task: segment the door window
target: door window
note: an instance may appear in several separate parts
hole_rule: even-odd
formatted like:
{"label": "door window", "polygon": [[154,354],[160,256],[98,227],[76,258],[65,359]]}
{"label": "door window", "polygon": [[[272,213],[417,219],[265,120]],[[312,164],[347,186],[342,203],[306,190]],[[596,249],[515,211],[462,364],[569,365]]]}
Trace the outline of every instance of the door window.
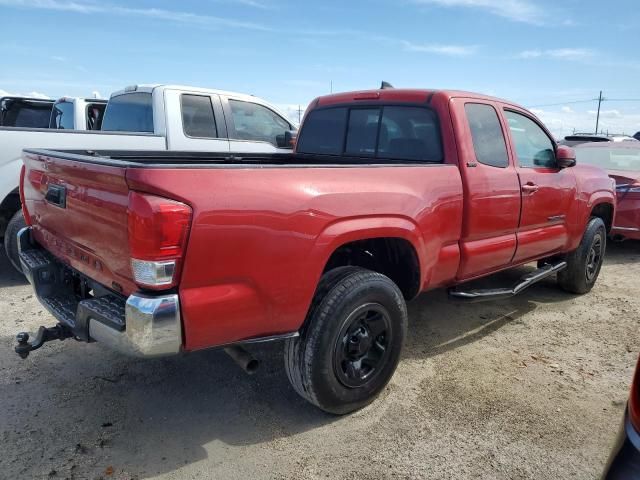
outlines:
{"label": "door window", "polygon": [[517,156],[520,167],[531,168],[555,168],[556,166],[554,143],[540,126],[532,120],[523,115],[507,110],[505,113],[516,151]]}
{"label": "door window", "polygon": [[181,104],[183,129],[186,136],[199,138],[217,138],[217,130],[210,96],[194,95],[185,94],[181,96]]}
{"label": "door window", "polygon": [[74,105],[70,102],[59,102],[54,105],[51,115],[50,128],[57,129],[74,129]]}
{"label": "door window", "polygon": [[291,124],[283,118],[271,110],[263,106],[258,104],[235,100],[229,100],[235,132],[234,139],[267,142],[277,146],[277,137],[292,129]]}
{"label": "door window", "polygon": [[497,113],[492,106],[484,104],[466,103],[465,110],[472,138],[475,153],[477,161],[483,164],[491,166],[504,168],[508,166],[508,156],[503,131],[499,121]]}

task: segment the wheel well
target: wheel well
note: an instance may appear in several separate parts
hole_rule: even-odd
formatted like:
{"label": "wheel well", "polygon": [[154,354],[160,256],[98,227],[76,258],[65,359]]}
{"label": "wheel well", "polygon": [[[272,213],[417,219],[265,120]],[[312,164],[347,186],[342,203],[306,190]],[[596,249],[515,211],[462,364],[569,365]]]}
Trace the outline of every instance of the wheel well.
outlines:
{"label": "wheel well", "polygon": [[612,227],[613,221],[613,205],[606,203],[602,203],[597,205],[592,209],[591,216],[601,218],[605,224],[607,232],[610,232]]}
{"label": "wheel well", "polygon": [[5,198],[0,204],[0,236],[3,236],[6,229],[8,223],[16,212],[21,209],[21,205],[19,191],[17,188],[11,192]]}
{"label": "wheel well", "polygon": [[417,254],[412,244],[403,238],[386,237],[368,239],[351,242],[343,245],[336,249],[328,260],[323,273],[341,266],[358,266],[384,274],[392,280],[399,288],[406,299],[413,299],[420,291],[420,268]]}

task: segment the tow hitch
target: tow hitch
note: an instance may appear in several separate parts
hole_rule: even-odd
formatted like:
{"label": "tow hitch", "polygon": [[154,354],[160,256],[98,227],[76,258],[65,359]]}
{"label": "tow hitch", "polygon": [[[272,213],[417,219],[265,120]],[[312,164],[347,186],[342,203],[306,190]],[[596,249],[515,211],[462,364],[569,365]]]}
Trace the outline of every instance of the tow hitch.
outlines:
{"label": "tow hitch", "polygon": [[59,322],[56,326],[47,328],[43,326],[39,327],[34,339],[29,343],[30,334],[26,332],[17,333],[16,339],[18,343],[15,347],[15,351],[21,358],[26,359],[31,351],[38,349],[48,341],[59,340],[63,340],[74,337],[72,330],[60,323]]}

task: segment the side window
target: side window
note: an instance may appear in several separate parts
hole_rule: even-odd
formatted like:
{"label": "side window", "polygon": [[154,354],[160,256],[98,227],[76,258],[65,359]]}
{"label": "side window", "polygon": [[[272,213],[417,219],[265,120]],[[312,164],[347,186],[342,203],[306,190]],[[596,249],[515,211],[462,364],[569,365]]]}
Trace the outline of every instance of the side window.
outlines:
{"label": "side window", "polygon": [[181,105],[183,128],[185,135],[190,137],[205,138],[218,138],[213,108],[211,102],[211,98],[207,96],[183,94],[181,97]]}
{"label": "side window", "polygon": [[293,129],[288,121],[264,106],[253,103],[229,99],[229,104],[231,109],[233,122],[235,130],[235,139],[267,142],[277,146],[277,136],[283,135],[285,131]]}
{"label": "side window", "polygon": [[554,143],[547,135],[542,128],[526,116],[507,110],[505,113],[513,140],[517,155],[520,167],[533,168],[540,167],[555,168],[556,166]]}
{"label": "side window", "polygon": [[359,108],[350,110],[345,151],[346,155],[363,156],[373,156],[376,152],[376,143],[380,113],[380,108]]}
{"label": "side window", "polygon": [[493,107],[485,104],[468,103],[464,106],[472,138],[475,153],[477,161],[483,164],[491,166],[504,168],[508,166],[508,157],[505,139],[499,120],[497,113]]}
{"label": "side window", "polygon": [[296,151],[300,153],[334,155],[340,155],[342,152],[347,119],[348,109],[343,107],[313,110],[306,117],[299,135],[296,147]]}
{"label": "side window", "polygon": [[54,105],[51,115],[50,124],[50,128],[57,129],[74,129],[74,108],[72,103],[68,102],[59,102]]}

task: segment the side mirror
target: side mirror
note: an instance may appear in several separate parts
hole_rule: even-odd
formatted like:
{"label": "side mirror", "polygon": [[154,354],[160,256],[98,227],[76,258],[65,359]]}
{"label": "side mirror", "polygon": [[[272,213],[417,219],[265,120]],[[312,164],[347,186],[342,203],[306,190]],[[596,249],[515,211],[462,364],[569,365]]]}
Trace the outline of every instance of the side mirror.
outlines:
{"label": "side mirror", "polygon": [[574,149],[565,145],[561,145],[557,147],[556,153],[556,157],[557,165],[561,168],[565,168],[572,167],[576,165],[576,155]]}
{"label": "side mirror", "polygon": [[297,131],[293,130],[287,130],[282,134],[276,136],[277,146],[280,148],[293,148],[297,138]]}

